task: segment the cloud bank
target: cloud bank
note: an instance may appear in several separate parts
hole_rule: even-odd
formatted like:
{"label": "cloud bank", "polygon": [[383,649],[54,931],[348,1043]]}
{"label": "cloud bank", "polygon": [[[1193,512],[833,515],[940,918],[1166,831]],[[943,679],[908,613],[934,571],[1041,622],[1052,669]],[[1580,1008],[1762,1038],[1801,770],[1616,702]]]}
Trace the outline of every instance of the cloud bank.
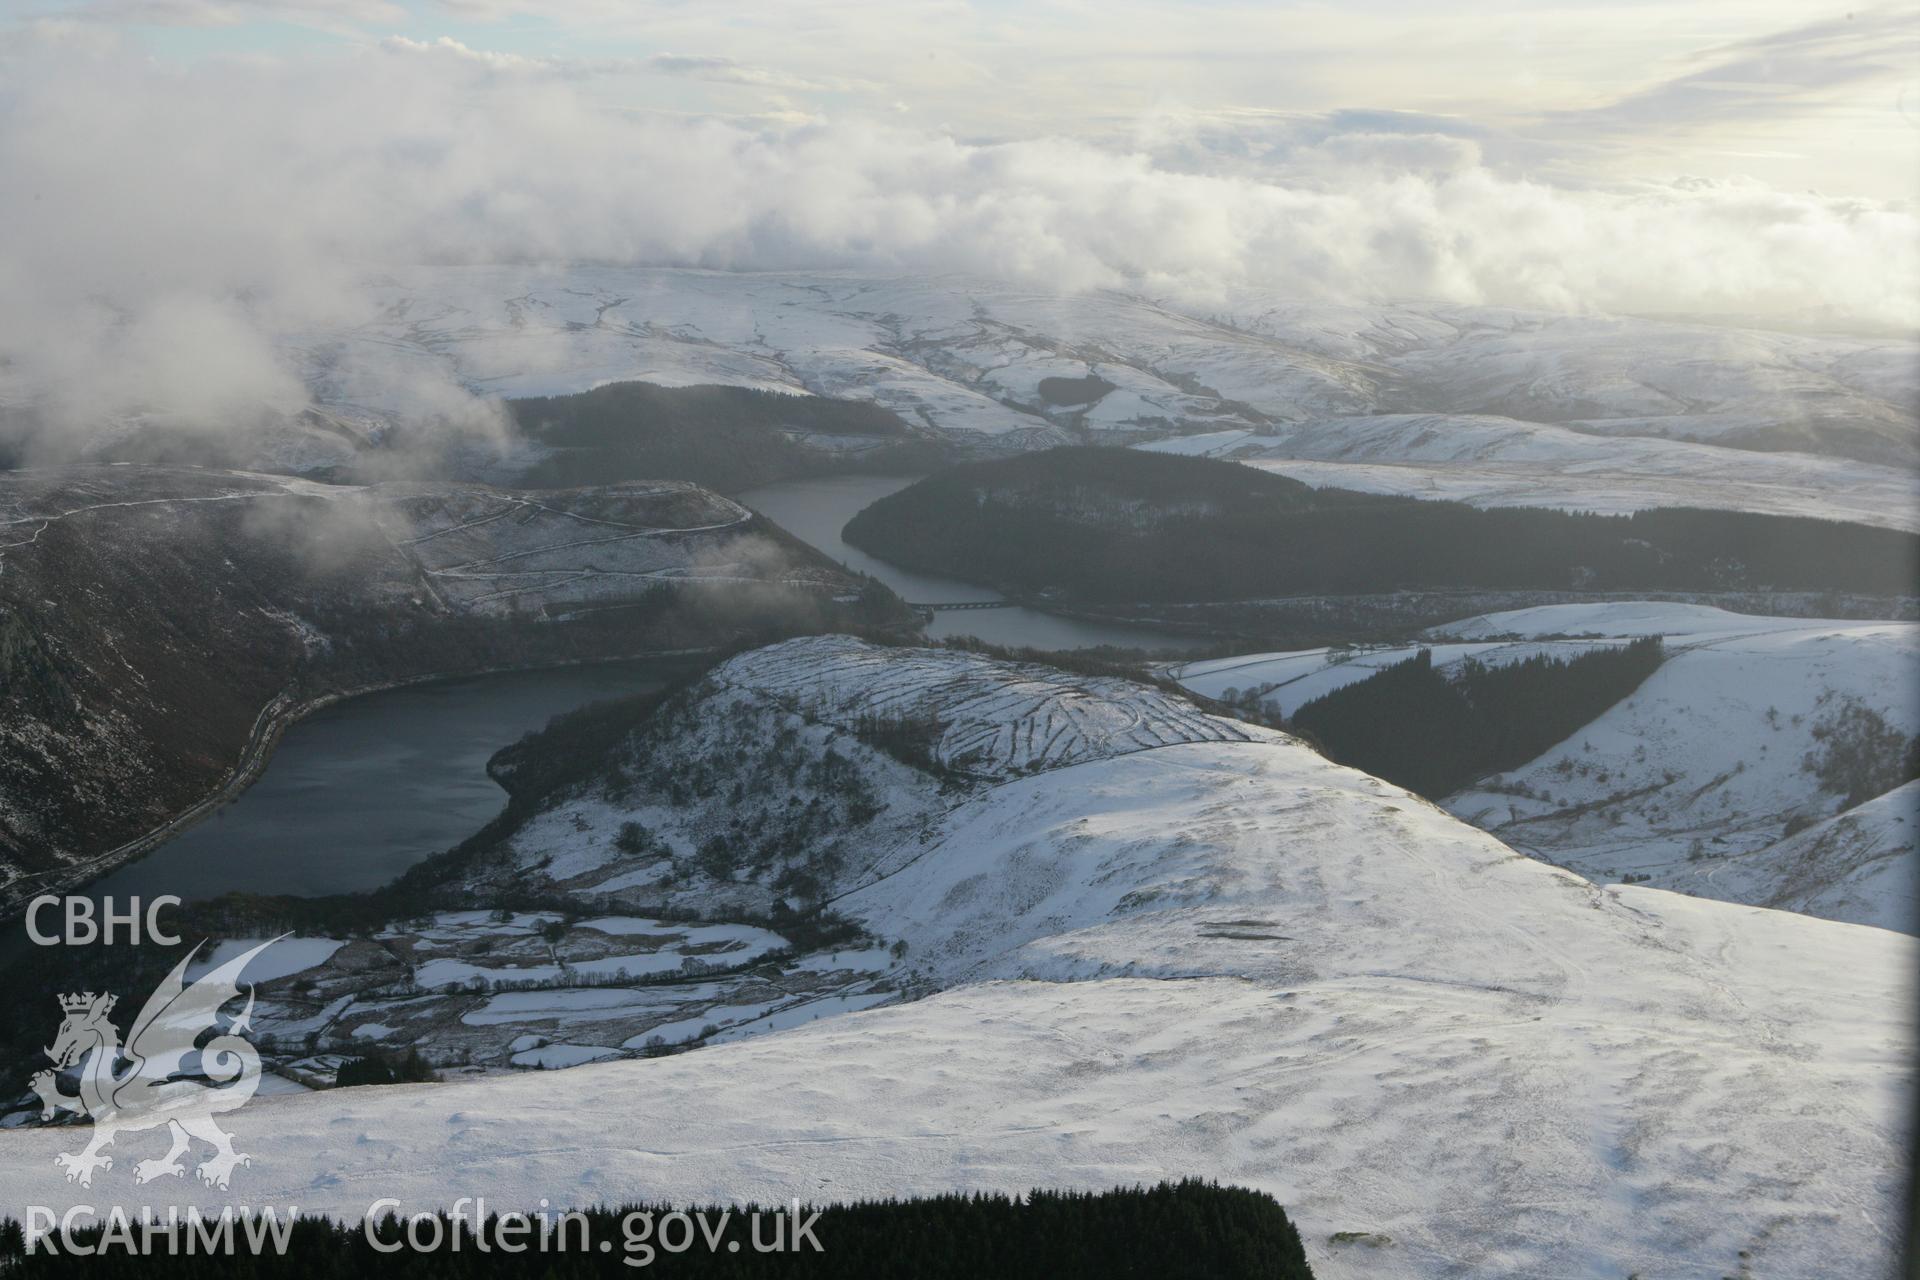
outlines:
{"label": "cloud bank", "polygon": [[[1415,298],[1563,310],[1713,313],[1914,327],[1920,222],[1911,208],[1720,181],[1638,186],[1550,183],[1484,159],[1480,140],[1360,114],[1207,166],[1168,162],[1181,140],[1165,122],[1136,150],[1049,138],[986,145],[859,120],[760,123],[626,113],[576,67],[399,40],[340,56],[235,59],[172,69],[93,29],[47,27],[0,65],[0,395],[50,421],[81,423],[158,404],[211,419],[300,406],[303,373],[281,362],[274,337],[350,325],[367,312],[362,283],[388,267],[433,263],[586,261],[733,269],[843,268],[883,272],[978,273],[1064,289],[1125,288],[1200,303],[1256,289],[1282,299],[1358,301]],[[421,386],[422,413],[448,414],[458,391]]]}

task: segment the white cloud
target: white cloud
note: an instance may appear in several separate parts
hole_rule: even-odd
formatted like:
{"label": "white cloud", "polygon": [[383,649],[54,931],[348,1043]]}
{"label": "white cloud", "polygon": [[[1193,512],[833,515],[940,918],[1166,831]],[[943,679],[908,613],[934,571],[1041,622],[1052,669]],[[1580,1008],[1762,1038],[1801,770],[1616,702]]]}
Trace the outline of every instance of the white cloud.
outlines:
{"label": "white cloud", "polygon": [[972,145],[945,135],[846,120],[762,127],[616,111],[567,76],[508,74],[522,65],[453,43],[392,45],[334,58],[207,60],[183,71],[89,41],[43,40],[0,65],[0,173],[0,349],[13,358],[12,377],[76,415],[97,415],[158,389],[192,388],[201,413],[297,395],[262,335],[343,321],[361,313],[360,280],[385,265],[433,261],[585,260],[730,268],[833,267],[1004,275],[1068,288],[1123,287],[1204,300],[1248,287],[1301,298],[1427,297],[1568,309],[1827,314],[1908,326],[1920,321],[1913,289],[1920,225],[1908,207],[1784,192],[1751,181],[1553,185],[1487,159],[1501,138],[1431,117],[1297,118],[1252,161],[1207,167],[1167,161],[1170,144],[1119,150],[1061,138]]}
{"label": "white cloud", "polygon": [[171,26],[228,26],[257,21],[283,21],[333,27],[399,22],[406,17],[406,10],[393,0],[89,0],[72,11],[75,16],[103,22]]}
{"label": "white cloud", "polygon": [[1704,51],[1693,68],[1593,109],[1568,114],[1572,123],[1630,130],[1653,123],[1665,128],[1703,127],[1734,119],[1745,122],[1799,113],[1862,85],[1885,84],[1910,76],[1920,53],[1920,11],[1883,10],[1828,18]]}
{"label": "white cloud", "polygon": [[745,64],[727,56],[660,53],[646,59],[646,66],[652,70],[671,75],[681,75],[696,79],[793,92],[831,92],[874,88],[870,82],[856,82],[843,79],[815,80],[764,67]]}
{"label": "white cloud", "polygon": [[1390,113],[1469,121],[1507,144],[1482,150],[1495,163],[1526,153],[1577,157],[1585,171],[1621,178],[1750,173],[1781,186],[1908,198],[1917,142],[1899,83],[1918,55],[1914,10],[1775,0],[1627,0],[1605,5],[1558,0],[1443,9],[1415,0],[1331,6],[1316,0],[1108,0],[1031,0],[1015,5],[943,0],[700,0],[162,0],[24,0],[15,11],[87,15],[101,24],[252,25],[198,42],[177,32],[165,43],[175,56],[213,48],[285,48],[287,22],[315,26],[368,43],[396,34],[429,46],[451,21],[467,47],[530,60],[521,70],[593,79],[626,76],[625,99],[659,111],[801,116],[847,105],[806,99],[859,93],[869,111],[895,104],[962,137],[1004,139],[1064,135],[1114,141],[1141,119],[1168,110],[1204,116],[1337,117],[1355,103]]}
{"label": "white cloud", "polygon": [[393,35],[381,41],[381,48],[396,55],[458,60],[491,71],[544,71],[561,69],[558,63],[551,59],[475,49],[457,40],[444,36],[431,41],[416,40],[402,35]]}

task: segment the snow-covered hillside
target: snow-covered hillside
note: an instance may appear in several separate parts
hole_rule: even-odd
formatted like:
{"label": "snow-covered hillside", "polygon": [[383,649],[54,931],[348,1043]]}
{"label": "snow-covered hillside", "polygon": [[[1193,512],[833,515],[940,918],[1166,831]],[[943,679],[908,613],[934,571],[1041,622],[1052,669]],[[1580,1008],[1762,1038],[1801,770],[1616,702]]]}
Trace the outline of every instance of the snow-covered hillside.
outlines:
{"label": "snow-covered hillside", "polygon": [[1703,896],[1746,902],[1909,932],[1920,932],[1920,781],[1913,781],[1817,823],[1755,853],[1712,859],[1672,878],[1672,888]]}
{"label": "snow-covered hillside", "polygon": [[769,694],[830,723],[850,727],[865,717],[906,717],[939,726],[930,754],[943,766],[975,777],[999,780],[1056,767],[1184,742],[1248,740],[1259,731],[1201,713],[1182,699],[1115,678],[1072,675],[1041,664],[1012,664],[962,651],[888,650],[834,636],[774,645],[732,661],[717,676],[727,684]]}
{"label": "snow-covered hillside", "polygon": [[1248,429],[1208,432],[1141,445],[1156,451],[1233,460],[1322,487],[1467,502],[1479,506],[1557,507],[1615,514],[1662,506],[1713,506],[1765,514],[1832,518],[1897,528],[1920,528],[1920,478],[1911,470],[1831,457],[1759,452],[1630,434],[1601,436],[1552,425],[1494,416],[1403,413],[1327,419],[1257,432]]}
{"label": "snow-covered hillside", "polygon": [[1668,659],[1651,679],[1585,728],[1533,761],[1447,799],[1447,809],[1527,852],[1604,882],[1625,878],[1705,896],[1908,930],[1920,924],[1911,904],[1920,844],[1911,820],[1912,788],[1836,817],[1846,801],[1847,752],[1870,757],[1892,771],[1920,725],[1920,627],[1908,623],[1757,617],[1684,602],[1625,601],[1544,606],[1482,615],[1432,628],[1428,644],[1250,654],[1173,666],[1167,674],[1198,693],[1227,701],[1253,701],[1280,716],[1426,649],[1440,671],[1470,660],[1493,666],[1542,654],[1566,658],[1641,636],[1664,636]]}
{"label": "snow-covered hillside", "polygon": [[1622,318],[1555,316],[1496,308],[1308,305],[1258,297],[1204,310],[1105,292],[1058,293],[973,278],[890,278],[827,273],[743,273],[588,267],[419,269],[379,283],[380,311],[341,331],[285,336],[282,345],[326,412],[343,424],[417,415],[441,404],[448,383],[487,395],[554,394],[622,380],[727,384],[871,400],[943,436],[957,451],[998,453],[1088,439],[1119,442],[1200,432],[1255,431],[1266,461],[1301,460],[1289,474],[1358,488],[1605,509],[1679,503],[1901,522],[1913,507],[1920,347],[1909,341],[1811,337]]}
{"label": "snow-covered hillside", "polygon": [[1256,702],[1268,711],[1289,718],[1303,705],[1416,656],[1423,648],[1430,653],[1434,668],[1444,671],[1473,659],[1485,666],[1498,666],[1542,655],[1568,659],[1601,647],[1611,647],[1623,641],[1600,639],[1556,639],[1552,640],[1509,640],[1443,644],[1324,648],[1236,656],[1185,663],[1167,669],[1167,675],[1185,687],[1207,697],[1231,703]]}
{"label": "snow-covered hillside", "polygon": [[[412,588],[415,579],[425,581],[437,604],[464,611],[499,612],[515,606],[563,605],[634,594],[652,581],[785,581],[844,590],[847,578],[768,541],[765,523],[734,502],[683,481],[652,481],[564,491],[518,492],[477,484],[390,482],[363,486],[320,484],[285,476],[193,469],[77,466],[12,473],[0,487],[0,563],[27,572],[49,527],[80,528],[96,540],[124,542],[127,555],[152,554],[140,541],[155,521],[206,504],[228,504],[247,513],[244,532],[279,554],[331,561],[373,552],[380,556],[389,594]],[[130,533],[115,526],[134,514],[150,520]]]}
{"label": "snow-covered hillside", "polygon": [[[780,1200],[1049,1185],[1100,1186],[1192,1173],[1271,1190],[1299,1223],[1320,1275],[1880,1274],[1899,1244],[1914,941],[1894,933],[1635,888],[1602,888],[1516,852],[1407,793],[1329,762],[1282,735],[1193,714],[1169,731],[1170,699],[1116,682],[1053,681],[974,657],[815,640],[736,659],[708,699],[759,689],[767,705],[822,707],[826,721],[877,704],[955,710],[954,722],[1050,725],[1080,747],[1055,755],[1030,734],[995,775],[934,796],[888,866],[836,905],[903,951],[892,974],[919,999],[662,1058],[462,1081],[263,1098],[232,1119],[252,1163],[234,1182],[246,1199],[357,1216],[383,1195],[414,1208],[483,1192],[493,1207],[646,1197]],[[0,1133],[0,1194],[7,1206],[214,1201],[191,1181],[133,1185],[121,1164],[84,1190],[65,1184],[51,1161],[70,1131]]]}
{"label": "snow-covered hillside", "polygon": [[791,554],[768,539],[765,523],[736,503],[683,481],[655,481],[596,489],[524,493],[474,486],[382,484],[364,490],[367,514],[416,565],[441,602],[471,611],[499,612],[517,608],[568,606],[632,596],[650,583],[783,581],[795,586],[845,587],[838,575],[794,563]]}
{"label": "snow-covered hillside", "polygon": [[[499,844],[479,852],[456,873],[461,889],[482,894],[542,892],[548,901],[575,899],[592,918],[568,922],[548,910],[498,918],[472,910],[395,923],[373,940],[341,940],[263,998],[254,1021],[277,1046],[298,1046],[317,1034],[331,1051],[410,1042],[436,1058],[481,1066],[561,1065],[697,1042],[709,1045],[892,999],[905,974],[885,945],[855,938],[797,947],[771,930],[741,923],[872,887],[921,856],[943,816],[964,798],[1016,777],[1184,742],[1247,742],[1273,734],[1202,713],[1182,699],[1126,682],[953,652],[878,647],[838,636],[784,642],[731,659],[648,716],[578,784],[550,794]],[[514,786],[518,747],[501,759],[504,781]],[[307,1067],[276,1062],[297,1077]]]}
{"label": "snow-covered hillside", "polygon": [[[736,599],[763,625],[780,613],[809,620],[883,597],[738,504],[681,481],[520,493],[460,482],[392,482],[358,487],[201,467],[59,466],[0,472],[0,902],[14,901],[83,873],[79,859],[104,854],[95,874],[132,855],[125,845],[201,806],[235,772],[257,768],[284,718],[301,702],[375,684],[486,667],[689,647],[729,633],[724,617],[680,627],[672,587],[685,587],[703,604]],[[619,602],[645,604],[601,630],[604,642],[582,649],[560,628],[538,630],[494,624],[566,618]]]}
{"label": "snow-covered hillside", "polygon": [[1354,337],[1345,341],[1310,307],[1267,310],[1235,319],[1235,326],[1290,344],[1388,364],[1398,380],[1400,407],[1443,413],[1499,415],[1540,423],[1565,423],[1600,434],[1696,440],[1770,450],[1789,449],[1895,461],[1911,453],[1920,405],[1920,371],[1911,342],[1862,341],[1608,316],[1555,315],[1492,307],[1390,307],[1346,319]]}
{"label": "snow-covered hillside", "polygon": [[589,785],[559,794],[468,875],[472,884],[549,884],[558,891],[632,906],[663,902],[690,911],[767,910],[773,901],[831,898],[892,871],[923,846],[928,826],[960,793],[1057,767],[1185,742],[1250,741],[1265,731],[1201,713],[1184,700],[1117,679],[1078,676],[1037,664],[1012,665],[965,652],[886,648],[831,635],[784,642],[730,659],[635,730]]}
{"label": "snow-covered hillside", "polygon": [[1447,808],[1515,846],[1595,878],[1650,877],[1649,883],[1740,901],[1785,905],[1782,894],[1818,913],[1911,926],[1900,903],[1862,905],[1861,892],[1836,892],[1856,871],[1853,858],[1842,858],[1818,886],[1809,884],[1803,843],[1782,844],[1796,827],[1832,816],[1845,801],[1835,782],[1837,755],[1858,747],[1870,760],[1891,771],[1920,727],[1920,627],[1906,623],[1757,618],[1677,603],[1555,606],[1490,615],[1435,630],[1438,637],[1664,634],[1669,658],[1640,688],[1576,734],[1530,763],[1448,799]]}

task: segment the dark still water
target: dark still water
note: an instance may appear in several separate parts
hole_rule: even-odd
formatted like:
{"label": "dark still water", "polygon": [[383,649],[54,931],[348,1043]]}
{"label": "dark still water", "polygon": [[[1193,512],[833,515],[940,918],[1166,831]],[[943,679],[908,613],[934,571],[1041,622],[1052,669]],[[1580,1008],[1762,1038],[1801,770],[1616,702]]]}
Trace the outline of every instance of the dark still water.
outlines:
{"label": "dark still water", "polygon": [[[733,496],[837,561],[881,580],[906,600],[921,603],[1004,599],[1000,593],[962,581],[905,570],[869,555],[841,541],[843,526],[864,507],[913,483],[919,477],[851,475],[789,481],[750,490]],[[1075,649],[1102,646],[1149,649],[1198,650],[1210,643],[1204,638],[1150,627],[1080,621],[1022,607],[1000,609],[936,612],[927,630],[930,637],[971,636],[996,644],[1047,649]]]}
{"label": "dark still water", "polygon": [[[296,724],[284,735],[261,777],[235,801],[146,856],[87,886],[94,897],[173,894],[189,900],[237,891],[313,896],[370,890],[473,834],[499,811],[505,797],[483,768],[490,755],[561,713],[600,699],[656,688],[684,663],[666,659],[482,676],[369,694],[336,704]],[[909,600],[926,603],[1000,598],[977,585],[903,571],[843,544],[839,531],[859,509],[911,482],[911,478],[850,476],[783,483],[738,495],[745,502],[835,559],[880,578]],[[1184,649],[1199,647],[1194,638],[1150,628],[1082,622],[1017,608],[936,613],[931,635],[975,635],[992,643],[1055,649],[1100,646]]]}
{"label": "dark still water", "polygon": [[499,811],[506,796],[484,771],[491,754],[560,713],[602,699],[654,689],[680,664],[664,659],[501,674],[408,687],[353,698],[315,713],[286,731],[262,776],[234,802],[142,858],[89,885],[86,892],[98,896],[175,894],[188,900],[237,891],[313,896],[372,889],[472,834]]}

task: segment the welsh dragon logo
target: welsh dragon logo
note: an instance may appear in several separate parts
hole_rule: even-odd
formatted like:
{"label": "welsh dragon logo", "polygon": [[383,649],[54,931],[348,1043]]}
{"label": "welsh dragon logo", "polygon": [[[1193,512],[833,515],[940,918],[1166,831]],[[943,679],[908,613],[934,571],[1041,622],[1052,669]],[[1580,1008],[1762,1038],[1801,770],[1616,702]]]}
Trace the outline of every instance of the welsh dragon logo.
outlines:
{"label": "welsh dragon logo", "polygon": [[[253,1007],[252,985],[247,985],[245,1008],[222,1027],[221,1009],[241,996],[240,974],[274,940],[248,950],[188,984],[184,976],[199,948],[197,944],[156,988],[135,1020],[124,1044],[110,1019],[117,997],[89,992],[59,997],[64,1019],[47,1054],[54,1066],[35,1075],[30,1086],[41,1099],[43,1120],[63,1110],[83,1114],[93,1121],[93,1137],[82,1152],[55,1156],[68,1181],[90,1187],[96,1170],[112,1169],[113,1158],[102,1151],[122,1133],[167,1126],[172,1146],[163,1158],[142,1160],[134,1166],[136,1183],[183,1173],[193,1138],[213,1147],[213,1153],[196,1168],[196,1177],[213,1188],[227,1189],[234,1168],[252,1163],[250,1157],[235,1150],[232,1137],[213,1118],[243,1106],[256,1092],[260,1075],[259,1056],[244,1036]],[[78,1066],[78,1094],[61,1093],[58,1073]]]}

